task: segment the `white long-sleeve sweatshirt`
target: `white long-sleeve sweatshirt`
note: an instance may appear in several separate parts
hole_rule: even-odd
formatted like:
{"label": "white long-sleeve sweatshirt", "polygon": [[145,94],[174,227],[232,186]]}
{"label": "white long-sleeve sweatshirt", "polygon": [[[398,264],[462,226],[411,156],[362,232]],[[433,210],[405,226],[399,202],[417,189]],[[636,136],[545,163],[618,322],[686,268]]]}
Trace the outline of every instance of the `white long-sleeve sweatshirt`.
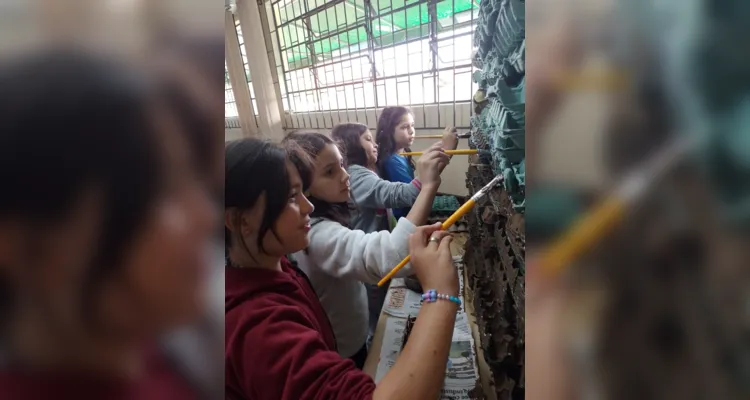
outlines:
{"label": "white long-sleeve sweatshirt", "polygon": [[[316,219],[312,221],[312,228],[309,233],[310,243],[307,249],[293,254],[299,268],[306,273],[331,322],[336,339],[339,353],[342,357],[352,357],[366,342],[368,331],[368,298],[363,282],[375,284],[409,254],[408,249],[408,238],[416,229],[415,225],[405,218],[401,218],[392,232],[384,231],[368,233],[358,230],[351,230],[336,222],[324,219]],[[407,264],[395,277],[403,277],[412,274],[411,265]]]}

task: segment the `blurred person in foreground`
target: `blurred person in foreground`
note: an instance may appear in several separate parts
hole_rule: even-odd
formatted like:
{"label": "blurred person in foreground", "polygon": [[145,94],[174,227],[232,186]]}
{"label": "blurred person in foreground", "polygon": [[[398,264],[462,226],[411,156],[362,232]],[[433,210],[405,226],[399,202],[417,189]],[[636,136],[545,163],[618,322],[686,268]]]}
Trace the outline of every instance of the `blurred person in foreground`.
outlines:
{"label": "blurred person in foreground", "polygon": [[[731,207],[746,198],[747,186],[739,172],[747,169],[747,155],[740,139],[748,138],[743,104],[747,71],[731,43],[740,44],[749,15],[747,7],[732,7],[730,2],[696,13],[656,13],[638,2],[620,2],[633,21],[619,21],[625,25],[607,32],[623,46],[611,46],[613,63],[632,80],[623,92],[614,97],[615,112],[607,119],[602,164],[613,180],[648,160],[649,151],[669,141],[692,134],[700,137],[694,149],[697,160],[684,157],[629,209],[627,217],[561,279],[547,279],[535,267],[532,253],[544,249],[529,245],[526,281],[526,379],[527,399],[603,398],[616,399],[746,399],[749,379],[747,333],[747,225],[737,227],[747,209],[745,202],[740,209]],[[537,94],[544,94],[545,69],[537,56],[528,59],[529,84]],[[530,89],[527,107],[529,126],[541,126],[555,104],[547,98],[547,108],[532,100]],[[532,155],[540,138],[528,129],[527,171],[534,171]],[[546,68],[558,68],[565,63],[561,55]],[[727,211],[740,211],[729,221],[720,218]],[[593,118],[589,113],[577,115],[579,121]],[[526,215],[538,217],[529,205]],[[537,196],[528,188],[527,200]],[[658,4],[666,9],[674,4]]]}
{"label": "blurred person in foreground", "polygon": [[[156,69],[159,73],[167,98],[186,128],[186,137],[201,178],[209,189],[216,209],[223,209],[224,183],[224,103],[223,99],[224,69],[224,37],[171,37],[163,46],[159,47]],[[222,225],[217,224],[212,246],[205,314],[196,324],[191,324],[169,333],[164,339],[165,346],[178,360],[180,368],[198,384],[206,399],[223,398],[224,388],[224,267],[225,261]]]}
{"label": "blurred person in foreground", "polygon": [[[534,200],[535,192],[542,183],[539,176],[541,151],[545,139],[543,133],[565,99],[566,92],[557,85],[556,78],[578,67],[581,46],[576,40],[576,28],[564,17],[549,17],[555,14],[547,8],[556,5],[544,0],[541,4],[532,3],[529,12],[532,16],[527,22],[534,27],[527,30],[527,42],[532,50],[526,60],[527,91],[526,96],[526,145],[527,199]],[[527,226],[527,246],[525,284],[525,358],[524,365],[526,398],[530,400],[554,400],[570,398],[575,390],[566,351],[566,339],[563,333],[566,303],[570,289],[564,282],[549,279],[535,266],[535,260],[543,249],[543,244],[528,239],[536,234],[535,228]],[[530,204],[527,208],[527,224],[533,216],[535,206]]]}
{"label": "blurred person in foreground", "polygon": [[0,66],[0,187],[0,280],[2,299],[0,397],[18,399],[75,398],[120,399],[197,399],[197,390],[156,343],[161,334],[196,320],[203,312],[203,284],[209,242],[217,217],[196,172],[182,126],[150,80],[117,61],[78,52],[54,51],[35,54]]}

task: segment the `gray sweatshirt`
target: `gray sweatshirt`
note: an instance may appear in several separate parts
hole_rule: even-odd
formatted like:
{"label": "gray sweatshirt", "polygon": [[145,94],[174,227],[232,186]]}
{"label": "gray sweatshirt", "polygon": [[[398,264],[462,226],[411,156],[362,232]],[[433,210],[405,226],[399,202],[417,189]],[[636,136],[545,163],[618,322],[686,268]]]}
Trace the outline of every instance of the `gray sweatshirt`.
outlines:
{"label": "gray sweatshirt", "polygon": [[[382,231],[367,233],[360,230],[351,230],[336,222],[314,217],[309,235],[310,243],[306,250],[298,252],[293,255],[299,267],[308,277],[330,321],[336,338],[339,355],[347,358],[353,356],[365,343],[368,333],[368,298],[364,283],[375,284],[403,259],[409,254],[408,237],[417,229],[408,219],[401,218],[392,232]],[[394,276],[403,277],[412,274],[411,264],[408,264]]]}
{"label": "gray sweatshirt", "polygon": [[351,223],[353,228],[369,233],[388,229],[386,209],[395,208],[412,207],[420,191],[419,184],[416,180],[411,183],[391,182],[381,179],[374,171],[359,165],[350,165],[347,170],[350,176],[350,190],[351,198],[356,207],[356,211],[352,215]]}

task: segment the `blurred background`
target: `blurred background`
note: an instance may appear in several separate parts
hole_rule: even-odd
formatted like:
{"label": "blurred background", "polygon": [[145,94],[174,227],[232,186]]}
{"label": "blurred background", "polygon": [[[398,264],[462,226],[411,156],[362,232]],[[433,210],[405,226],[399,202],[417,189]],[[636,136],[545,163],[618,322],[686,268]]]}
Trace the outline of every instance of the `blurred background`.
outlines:
{"label": "blurred background", "polygon": [[[173,127],[158,132],[179,132],[179,138],[169,137],[168,154],[187,149],[178,162],[165,155],[150,168],[146,153],[134,158],[123,155],[121,168],[158,176],[173,177],[162,185],[145,216],[127,215],[129,208],[113,218],[147,218],[164,211],[173,233],[189,228],[195,232],[188,241],[169,248],[169,238],[160,238],[165,244],[144,261],[123,238],[123,252],[116,261],[125,276],[103,278],[109,291],[88,303],[118,302],[116,317],[104,317],[99,323],[112,331],[106,336],[94,336],[111,345],[129,335],[146,344],[144,354],[158,353],[160,357],[146,357],[149,363],[140,379],[132,386],[101,386],[84,380],[83,393],[99,398],[223,398],[223,241],[218,214],[222,208],[224,111],[223,104],[224,10],[221,3],[204,0],[63,0],[4,0],[0,2],[0,58],[3,79],[8,79],[29,63],[28,82],[14,82],[13,87],[0,87],[5,107],[16,107],[16,113],[33,113],[39,123],[28,120],[20,126],[12,113],[2,112],[2,169],[26,165],[14,153],[32,159],[50,151],[52,159],[37,161],[38,170],[16,170],[1,174],[6,190],[21,182],[17,199],[32,195],[26,190],[32,177],[52,181],[70,171],[63,165],[52,165],[56,159],[83,159],[80,172],[97,185],[105,180],[91,169],[97,165],[96,146],[106,155],[113,143],[129,143],[118,128],[129,118],[105,109],[110,99],[91,100],[91,93],[111,91],[113,97],[142,93],[149,115],[158,120],[166,115]],[[22,300],[10,316],[3,307],[3,341],[0,353],[0,398],[42,398],[80,394],[70,378],[64,383],[56,379],[99,364],[115,355],[76,344],[84,329],[74,317],[37,306],[20,307]],[[16,282],[17,265],[12,240],[37,220],[16,206],[16,198],[5,191],[0,213],[0,235],[8,246],[0,246],[0,278],[14,288],[12,293],[3,285],[3,299],[24,295],[43,303],[35,294],[38,287]],[[198,298],[192,317],[154,329],[145,322],[149,319],[123,316],[160,308],[160,304],[189,303]],[[35,310],[49,318],[29,324],[56,333],[35,341],[12,341],[14,324],[19,320],[35,318],[24,310]],[[45,87],[36,79],[35,70],[54,83],[57,76],[78,79],[88,67],[101,72],[102,65],[112,65],[111,72]],[[156,232],[144,222],[129,241],[146,247]],[[32,385],[24,385],[26,373],[34,373],[40,365],[55,366],[56,376],[37,375]],[[76,291],[82,282],[58,280],[45,292]],[[83,232],[51,217],[44,223],[69,230],[69,236],[78,241]],[[66,350],[38,360],[27,355],[44,351],[45,346]],[[61,259],[52,253],[34,274],[41,274]],[[176,276],[198,277],[197,286],[164,274],[173,266]],[[42,233],[28,237],[40,253],[47,237]],[[115,289],[107,285],[129,286],[129,294],[113,301]],[[147,291],[161,292],[162,301],[148,305]],[[68,297],[55,298],[59,305],[75,301],[81,293],[73,293]],[[183,200],[166,207],[162,202],[171,195]],[[80,139],[97,131],[103,142]],[[185,204],[192,204],[193,214],[180,214]],[[56,143],[65,156],[53,153],[51,145]],[[39,61],[47,58],[56,62],[40,66]],[[196,256],[197,265],[180,253]],[[216,226],[208,231],[200,227],[208,223]],[[179,270],[180,259],[191,265]],[[25,99],[12,106],[14,96]],[[157,133],[149,141],[164,139]],[[53,202],[58,193],[48,193]],[[70,209],[59,210],[67,216]],[[102,266],[90,265],[92,271]]]}
{"label": "blurred background", "polygon": [[[526,383],[528,399],[748,399],[749,384],[748,301],[750,157],[750,132],[747,121],[748,54],[741,44],[748,31],[749,4],[738,1],[575,0],[527,2],[527,170]],[[544,258],[555,243],[606,200],[610,206],[589,228],[585,249],[555,269]],[[677,144],[681,150],[665,155],[661,152]]]}

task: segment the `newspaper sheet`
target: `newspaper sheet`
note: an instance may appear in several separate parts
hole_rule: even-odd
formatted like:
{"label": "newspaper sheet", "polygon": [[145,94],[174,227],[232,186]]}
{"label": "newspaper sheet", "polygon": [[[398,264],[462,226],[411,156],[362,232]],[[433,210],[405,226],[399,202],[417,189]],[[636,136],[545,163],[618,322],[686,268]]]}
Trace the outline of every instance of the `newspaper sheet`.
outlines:
{"label": "newspaper sheet", "polygon": [[[441,396],[442,400],[454,399],[459,400],[470,399],[469,392],[475,388],[478,380],[478,372],[473,340],[466,313],[460,312],[457,316],[453,334],[449,357],[446,367],[446,376],[443,391]],[[387,321],[384,334],[380,357],[375,379],[378,383],[395,363],[401,349],[406,322],[405,318],[390,317]]]}
{"label": "newspaper sheet", "polygon": [[[406,288],[403,279],[399,278],[392,280],[382,311],[394,317],[405,318],[409,315],[416,316],[421,306],[421,295]],[[459,281],[459,293],[461,298],[463,298],[464,289],[463,282],[463,261],[461,257],[454,257],[453,260],[458,271]],[[464,313],[463,302],[459,311]]]}

